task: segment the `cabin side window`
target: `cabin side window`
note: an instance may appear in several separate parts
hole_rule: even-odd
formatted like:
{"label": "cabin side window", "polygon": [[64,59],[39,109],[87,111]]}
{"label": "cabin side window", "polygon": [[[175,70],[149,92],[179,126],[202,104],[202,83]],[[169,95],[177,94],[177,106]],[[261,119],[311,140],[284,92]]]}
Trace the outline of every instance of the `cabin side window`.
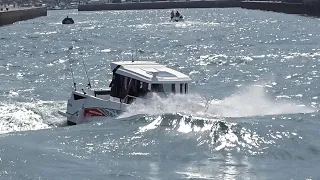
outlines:
{"label": "cabin side window", "polygon": [[185,83],[185,94],[188,94],[188,83]]}
{"label": "cabin side window", "polygon": [[171,84],[171,92],[175,94],[176,92],[176,85],[175,84]]}
{"label": "cabin side window", "polygon": [[140,81],[132,78],[128,78],[128,82],[126,88],[125,87],[126,91],[125,96],[129,95],[130,96],[137,97],[139,94],[140,87],[141,85]]}
{"label": "cabin side window", "polygon": [[118,92],[117,90],[119,83],[120,79],[120,75],[113,73],[112,81],[111,82],[109,86],[111,89],[111,93],[109,94],[113,97],[117,97]]}
{"label": "cabin side window", "polygon": [[175,94],[179,89],[180,88],[177,88],[176,84],[152,84],[151,87],[151,91],[156,93],[160,93],[171,94],[171,93]]}
{"label": "cabin side window", "polygon": [[180,83],[180,93],[183,94],[187,94],[188,92],[188,83]]}
{"label": "cabin side window", "polygon": [[151,87],[151,91],[154,92],[158,93],[159,92],[164,92],[164,89],[163,84],[152,84]]}
{"label": "cabin side window", "polygon": [[111,89],[111,93],[109,94],[113,97],[120,98],[124,98],[123,95],[124,97],[125,88],[124,90],[125,81],[125,77],[121,75],[114,73],[113,76],[113,78],[109,86]]}
{"label": "cabin side window", "polygon": [[188,92],[188,84],[186,83],[179,83],[177,84],[152,84],[151,87],[151,91],[157,93],[161,92],[162,93],[170,94],[171,93],[175,94],[176,93],[187,94]]}
{"label": "cabin side window", "polygon": [[129,103],[133,102],[134,97],[142,97],[146,95],[150,90],[149,84],[132,78],[127,77],[114,73],[113,76],[112,80],[109,86],[111,89],[111,93],[109,94],[113,97],[114,97],[124,100],[122,99],[126,99],[126,102],[124,103]]}

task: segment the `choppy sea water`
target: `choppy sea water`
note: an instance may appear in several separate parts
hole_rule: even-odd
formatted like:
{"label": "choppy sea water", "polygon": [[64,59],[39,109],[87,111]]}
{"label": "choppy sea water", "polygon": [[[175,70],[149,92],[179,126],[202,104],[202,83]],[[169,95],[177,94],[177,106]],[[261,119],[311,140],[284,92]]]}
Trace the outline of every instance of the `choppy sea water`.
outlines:
{"label": "choppy sea water", "polygon": [[[170,10],[120,11],[87,12],[67,11],[49,11],[47,16],[17,23],[0,28],[0,82],[0,179],[176,179],[320,179],[319,103],[320,20],[315,18],[284,14],[231,8],[232,9],[180,9],[185,18],[185,22],[173,23],[168,21]],[[144,102],[138,102],[119,118],[67,127],[65,119],[56,112],[66,107],[66,101],[72,89],[71,67],[73,68],[78,87],[86,85],[87,81],[81,60],[85,60],[88,72],[93,88],[106,87],[111,77],[109,62],[117,60],[131,60],[132,58],[142,60],[153,60],[179,70],[189,75],[193,79],[189,95],[176,95],[163,99],[156,96]],[[75,25],[61,25],[61,20],[68,15],[75,20]],[[69,57],[67,51],[70,46],[75,47]],[[197,103],[206,104],[205,108],[198,108]]]}

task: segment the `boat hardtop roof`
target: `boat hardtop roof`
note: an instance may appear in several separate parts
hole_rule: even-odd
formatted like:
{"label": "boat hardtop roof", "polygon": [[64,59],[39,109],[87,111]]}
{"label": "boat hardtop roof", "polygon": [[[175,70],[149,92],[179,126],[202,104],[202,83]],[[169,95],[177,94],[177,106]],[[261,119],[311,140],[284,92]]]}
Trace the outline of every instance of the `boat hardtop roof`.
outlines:
{"label": "boat hardtop roof", "polygon": [[119,61],[117,62],[113,62],[110,64],[111,68],[112,71],[116,72],[116,74],[122,75],[128,77],[144,82],[153,84],[180,83],[186,83],[191,81],[191,79],[186,75],[182,73],[155,62],[153,61]]}

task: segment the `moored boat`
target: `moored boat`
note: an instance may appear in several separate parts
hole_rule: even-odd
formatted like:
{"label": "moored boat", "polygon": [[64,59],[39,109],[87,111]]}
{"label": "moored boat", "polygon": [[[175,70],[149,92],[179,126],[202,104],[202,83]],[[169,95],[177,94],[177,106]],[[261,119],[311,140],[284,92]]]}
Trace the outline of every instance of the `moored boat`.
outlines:
{"label": "moored boat", "polygon": [[62,24],[74,24],[74,20],[71,18],[67,16],[64,20],[63,18]]}

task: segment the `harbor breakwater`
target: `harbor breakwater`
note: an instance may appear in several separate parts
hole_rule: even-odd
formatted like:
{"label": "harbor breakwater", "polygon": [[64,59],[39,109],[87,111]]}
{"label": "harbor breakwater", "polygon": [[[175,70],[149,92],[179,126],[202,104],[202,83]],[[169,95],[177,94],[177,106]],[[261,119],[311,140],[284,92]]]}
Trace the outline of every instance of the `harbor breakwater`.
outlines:
{"label": "harbor breakwater", "polygon": [[320,3],[318,4],[308,4],[298,3],[282,2],[262,1],[242,1],[240,5],[241,9],[242,8],[254,10],[259,10],[277,12],[282,13],[293,14],[306,15],[320,17]]}
{"label": "harbor breakwater", "polygon": [[141,2],[119,3],[115,3],[99,4],[95,4],[79,5],[78,7],[78,11],[89,11],[110,10],[133,10],[154,9],[167,9],[188,8],[222,8],[239,7],[240,5],[240,1],[231,0],[220,0],[216,1],[169,1],[163,2],[165,1],[149,2]]}
{"label": "harbor breakwater", "polygon": [[20,21],[31,19],[42,16],[47,16],[47,8],[45,7],[34,7],[30,8],[17,8],[9,10],[1,11],[0,12],[0,26],[11,24],[15,22]]}
{"label": "harbor breakwater", "polygon": [[78,11],[89,11],[112,10],[132,10],[155,9],[166,9],[189,8],[240,8],[256,10],[260,10],[278,12],[283,13],[307,15],[320,17],[320,5],[305,5],[302,1],[297,3],[286,2],[268,1],[249,1],[227,0],[219,0],[217,1],[186,1],[180,2],[182,1],[176,2],[172,1],[160,2],[141,2],[119,3],[95,4],[78,5]]}

